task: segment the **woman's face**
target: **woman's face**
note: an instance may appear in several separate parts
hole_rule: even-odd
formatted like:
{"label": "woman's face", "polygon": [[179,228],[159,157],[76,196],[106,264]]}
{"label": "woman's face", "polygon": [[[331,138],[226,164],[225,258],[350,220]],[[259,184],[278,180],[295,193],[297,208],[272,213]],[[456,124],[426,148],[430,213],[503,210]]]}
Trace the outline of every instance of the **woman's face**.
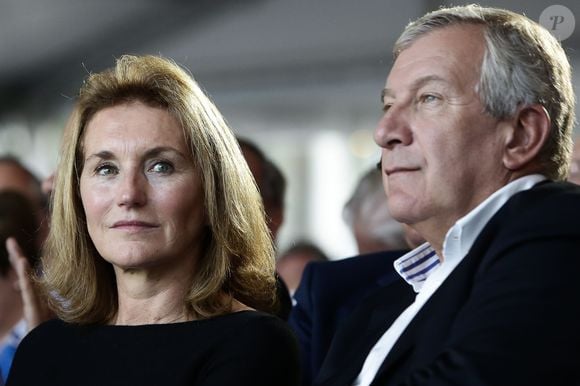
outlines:
{"label": "woman's face", "polygon": [[193,163],[180,125],[165,109],[150,107],[137,101],[106,108],[97,112],[89,122],[86,128],[83,151],[84,163],[80,179],[80,193],[87,221],[88,232],[100,255],[118,270],[146,270],[181,271],[193,268],[206,220],[200,175]]}

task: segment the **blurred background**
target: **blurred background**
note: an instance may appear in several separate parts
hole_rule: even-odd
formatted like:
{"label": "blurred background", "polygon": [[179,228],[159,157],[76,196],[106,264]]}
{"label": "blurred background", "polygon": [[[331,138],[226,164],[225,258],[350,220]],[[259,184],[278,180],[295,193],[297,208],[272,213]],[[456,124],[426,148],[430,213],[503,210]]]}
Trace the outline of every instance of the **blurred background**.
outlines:
{"label": "blurred background", "polygon": [[[391,49],[395,40],[408,22],[449,2],[422,0],[188,0],[0,0],[0,154],[14,154],[42,178],[56,168],[61,131],[77,92],[86,73],[99,71],[112,65],[115,58],[125,53],[141,54],[150,53],[169,57],[188,68],[209,94],[237,134],[253,141],[281,168],[287,179],[286,218],[279,236],[279,248],[284,249],[299,239],[311,239],[334,259],[357,254],[353,236],[341,218],[342,209],[360,175],[379,160],[379,152],[372,139],[372,133],[381,113],[379,96],[391,64]],[[574,17],[580,17],[580,3],[576,0],[513,0],[480,2],[523,13],[535,20],[539,20],[561,38],[575,68],[580,64],[580,34],[575,30]],[[556,4],[565,6],[568,13],[557,7],[543,11]],[[575,84],[580,82],[576,73]]]}

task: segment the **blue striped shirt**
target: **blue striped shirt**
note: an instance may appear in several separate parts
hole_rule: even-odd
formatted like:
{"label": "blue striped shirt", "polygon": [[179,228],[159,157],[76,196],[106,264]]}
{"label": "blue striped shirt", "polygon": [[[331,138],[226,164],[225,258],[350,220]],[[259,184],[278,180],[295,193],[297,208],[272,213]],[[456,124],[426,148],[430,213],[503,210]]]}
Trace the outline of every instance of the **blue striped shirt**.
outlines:
{"label": "blue striped shirt", "polygon": [[413,286],[414,291],[418,293],[421,289],[423,284],[431,272],[433,272],[440,264],[440,260],[435,251],[427,242],[419,247],[401,257],[394,262],[394,268],[403,279],[408,283]]}

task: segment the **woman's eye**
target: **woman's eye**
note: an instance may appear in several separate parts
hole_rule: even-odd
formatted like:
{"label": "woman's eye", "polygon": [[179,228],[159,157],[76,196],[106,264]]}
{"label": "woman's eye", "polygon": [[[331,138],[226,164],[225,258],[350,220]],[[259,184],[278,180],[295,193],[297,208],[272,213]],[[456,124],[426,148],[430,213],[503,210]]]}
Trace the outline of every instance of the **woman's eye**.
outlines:
{"label": "woman's eye", "polygon": [[166,174],[171,173],[174,169],[172,165],[170,163],[166,162],[157,162],[153,164],[149,170],[152,172],[157,173]]}
{"label": "woman's eye", "polygon": [[103,165],[98,165],[95,169],[95,174],[102,176],[107,176],[117,174],[117,169],[113,165],[105,164],[101,164]]}

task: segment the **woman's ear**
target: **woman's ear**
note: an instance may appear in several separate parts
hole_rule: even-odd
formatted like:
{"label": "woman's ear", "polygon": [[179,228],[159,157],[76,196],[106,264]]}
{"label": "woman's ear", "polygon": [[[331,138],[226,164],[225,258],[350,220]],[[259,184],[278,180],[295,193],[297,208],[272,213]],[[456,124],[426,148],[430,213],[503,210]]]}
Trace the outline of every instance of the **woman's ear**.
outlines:
{"label": "woman's ear", "polygon": [[529,106],[520,107],[514,117],[506,122],[510,125],[508,134],[506,138],[506,145],[503,158],[503,163],[506,168],[513,171],[520,170],[534,161],[547,140],[551,126],[550,118],[545,108],[537,103]]}

